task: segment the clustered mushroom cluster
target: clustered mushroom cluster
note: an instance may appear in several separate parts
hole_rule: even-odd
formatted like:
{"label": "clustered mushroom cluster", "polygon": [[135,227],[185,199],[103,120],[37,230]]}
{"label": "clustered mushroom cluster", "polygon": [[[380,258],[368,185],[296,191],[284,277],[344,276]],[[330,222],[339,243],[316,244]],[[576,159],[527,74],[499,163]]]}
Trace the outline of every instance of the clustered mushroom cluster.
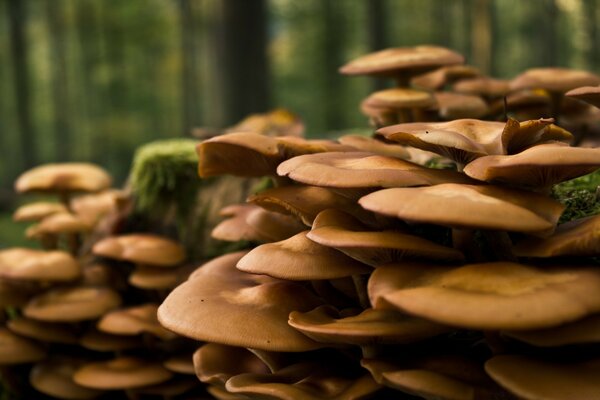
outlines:
{"label": "clustered mushroom cluster", "polygon": [[13,391],[17,398],[51,398],[68,399],[171,398],[198,388],[191,359],[191,341],[180,337],[162,327],[157,321],[156,310],[168,292],[186,278],[191,269],[184,264],[186,256],[184,248],[172,239],[146,233],[119,234],[124,228],[124,218],[131,201],[125,191],[110,189],[111,179],[103,169],[91,164],[66,163],[41,166],[26,172],[19,177],[15,186],[20,193],[39,192],[49,195],[59,195],[61,202],[42,201],[26,204],[14,213],[15,220],[34,222],[27,230],[27,236],[40,241],[43,249],[12,248],[0,250],[0,299],[2,307],[10,311],[0,329],[0,360],[4,389]]}
{"label": "clustered mushroom cluster", "polygon": [[[501,83],[487,78],[469,83],[486,88],[480,102],[488,111],[495,100],[506,98],[500,110],[515,117],[502,121],[445,117],[442,95],[433,104],[422,101],[430,93],[409,88],[409,83],[423,87],[432,79],[440,79],[435,88],[443,86],[456,74],[478,74],[472,67],[458,66],[463,58],[444,48],[420,47],[387,50],[362,57],[341,68],[342,73],[393,76],[402,88],[376,93],[361,106],[380,128],[373,138],[345,136],[336,141],[264,136],[250,132],[233,132],[203,141],[198,147],[200,176],[272,177],[273,187],[250,195],[246,204],[228,206],[222,213],[226,218],[212,233],[221,240],[256,242],[256,247],[218,257],[196,269],[185,282],[173,290],[158,309],[158,320],[169,330],[205,343],[192,356],[197,378],[209,385],[208,391],[219,399],[310,399],[409,398],[413,396],[430,399],[551,399],[598,398],[600,391],[600,353],[600,269],[596,258],[600,253],[600,215],[557,225],[565,206],[551,197],[550,190],[556,184],[600,169],[600,149],[568,146],[574,136],[543,113],[523,119],[520,96],[545,97],[543,106],[567,122],[567,102],[558,94],[574,88],[559,84],[558,70],[528,71],[498,92]],[[570,85],[600,84],[600,77],[587,73],[565,71]],[[399,95],[407,94],[409,106],[398,106]],[[433,156],[436,164],[453,169],[431,169]],[[571,105],[597,116],[584,105]],[[544,86],[549,75],[554,86]]]}

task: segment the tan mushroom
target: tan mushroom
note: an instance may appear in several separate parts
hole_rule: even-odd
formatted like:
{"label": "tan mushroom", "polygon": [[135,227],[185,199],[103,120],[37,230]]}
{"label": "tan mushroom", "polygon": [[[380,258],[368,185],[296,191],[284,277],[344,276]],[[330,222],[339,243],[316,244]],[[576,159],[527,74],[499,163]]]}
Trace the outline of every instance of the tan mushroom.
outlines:
{"label": "tan mushroom", "polygon": [[421,319],[406,315],[393,310],[379,310],[369,309],[359,312],[352,312],[348,315],[344,312],[339,312],[332,306],[320,306],[313,310],[303,313],[295,311],[290,313],[289,320],[290,325],[318,342],[361,345],[388,344],[399,344],[416,342],[447,332],[450,328]]}
{"label": "tan mushroom", "polygon": [[74,214],[66,212],[62,213],[55,213],[45,218],[35,225],[30,226],[26,232],[27,237],[31,239],[37,239],[43,242],[46,238],[51,237],[58,241],[62,235],[66,240],[68,247],[72,254],[77,254],[82,240],[82,236],[91,231],[92,227],[86,221]]}
{"label": "tan mushroom", "polygon": [[329,209],[319,213],[313,224],[311,231],[307,234],[308,238],[322,245],[334,248],[357,260],[374,267],[406,258],[416,258],[452,261],[459,261],[465,258],[459,250],[440,245],[420,237],[399,231],[385,230],[373,231],[350,215],[341,211]]}
{"label": "tan mushroom", "polygon": [[445,267],[405,262],[401,264],[379,267],[372,273],[368,287],[369,297],[375,309],[394,309],[444,324],[473,329],[493,330],[500,329],[513,330],[536,329],[555,326],[582,318],[600,311],[600,297],[593,295],[600,289],[600,271],[590,267],[553,267],[539,268],[515,263],[503,262],[469,264],[459,267]]}
{"label": "tan mushroom", "polygon": [[596,399],[600,390],[600,359],[593,359],[582,362],[560,362],[546,361],[519,355],[500,355],[494,357],[486,362],[485,367],[486,372],[499,384],[519,398],[530,399],[564,400],[581,399]]}
{"label": "tan mushroom", "polygon": [[244,373],[265,373],[270,372],[268,366],[249,350],[241,347],[236,347],[213,343],[208,343],[201,346],[193,355],[193,362],[196,374],[199,380],[206,383],[223,387],[229,378]]}
{"label": "tan mushroom", "polygon": [[40,392],[53,397],[61,399],[91,399],[99,396],[104,392],[84,387],[77,384],[73,381],[73,375],[78,368],[83,364],[83,361],[70,358],[56,358],[36,364],[32,369],[29,376],[29,381],[34,388]]}
{"label": "tan mushroom", "polygon": [[453,85],[453,91],[464,94],[481,96],[485,98],[489,101],[497,98],[501,98],[507,95],[510,91],[510,81],[506,80],[487,77],[478,77],[474,78],[461,80]]}
{"label": "tan mushroom", "polygon": [[565,95],[570,98],[576,99],[585,102],[594,106],[595,107],[600,108],[600,86],[582,86],[568,91]]}
{"label": "tan mushroom", "polygon": [[5,328],[0,328],[0,365],[7,365],[28,363],[40,361],[46,357],[46,350],[36,342],[13,333],[9,330]]}
{"label": "tan mushroom", "polygon": [[78,343],[83,347],[90,350],[101,352],[118,352],[126,350],[138,348],[143,345],[143,341],[141,337],[128,335],[115,335],[102,332],[92,328],[82,335]]}
{"label": "tan mushroom", "polygon": [[448,121],[450,120],[470,118],[481,118],[488,114],[489,110],[488,106],[484,100],[479,96],[448,92],[436,92],[434,95],[436,102],[435,110],[437,108],[440,119]]}
{"label": "tan mushroom", "polygon": [[128,278],[128,283],[132,286],[142,289],[151,290],[156,290],[160,291],[173,289],[180,284],[185,281],[194,268],[194,267],[187,265],[175,268],[166,268],[140,265],[137,265]]}
{"label": "tan mushroom", "polygon": [[66,252],[60,251],[46,251],[24,248],[12,248],[0,251],[0,277],[7,279],[35,281],[42,282],[66,282],[75,280],[81,276],[81,267],[78,261]]}
{"label": "tan mushroom", "polygon": [[405,159],[409,159],[410,155],[405,147],[393,144],[389,144],[375,138],[358,135],[344,135],[337,140],[342,144],[356,148],[359,151],[363,151],[384,156]]}
{"label": "tan mushroom", "polygon": [[167,330],[160,325],[156,316],[158,305],[150,303],[145,304],[112,311],[102,316],[97,325],[98,330],[108,333],[118,335],[139,335],[143,333],[149,333],[163,340],[167,340],[175,338],[175,334]]}
{"label": "tan mushroom", "polygon": [[9,320],[7,323],[7,327],[12,331],[19,335],[43,342],[50,343],[75,344],[79,341],[77,328],[72,325],[40,321],[24,317],[18,317]]}
{"label": "tan mushroom", "polygon": [[87,388],[110,390],[119,390],[128,389],[161,383],[170,379],[174,374],[167,370],[159,363],[135,357],[120,357],[112,360],[87,364],[80,368],[74,373],[73,378],[74,382]]}
{"label": "tan mushroom", "polygon": [[577,344],[588,344],[600,342],[600,315],[596,314],[574,322],[551,328],[535,330],[513,331],[503,331],[502,334],[532,345],[540,347],[553,347]]}
{"label": "tan mushroom", "polygon": [[417,76],[411,80],[411,84],[417,87],[433,91],[441,89],[445,86],[453,83],[453,82],[465,80],[479,76],[482,73],[476,68],[469,65],[453,65],[451,66],[442,67],[431,72]]}
{"label": "tan mushroom", "polygon": [[33,221],[38,221],[43,219],[48,216],[53,214],[67,211],[67,209],[64,205],[60,203],[46,202],[36,202],[21,206],[14,212],[13,216],[13,220],[21,222],[26,221],[28,222]]}
{"label": "tan mushroom", "polygon": [[139,264],[145,264],[158,267],[173,267],[179,264],[185,260],[185,250],[182,245],[168,238],[155,235],[138,233],[104,238],[95,244],[92,250],[95,255],[120,260],[127,261]]}
{"label": "tan mushroom", "polygon": [[195,369],[193,361],[193,353],[185,353],[172,356],[163,362],[163,366],[170,371],[185,375],[196,375]]}
{"label": "tan mushroom", "polygon": [[118,293],[112,289],[100,287],[67,287],[65,288],[56,288],[36,296],[30,300],[23,310],[25,316],[38,320],[53,322],[74,322],[98,318],[107,312],[118,307],[121,303],[121,299]]}
{"label": "tan mushroom", "polygon": [[75,214],[81,218],[86,223],[90,226],[96,225],[101,218],[111,212],[117,211],[118,202],[123,200],[127,196],[124,190],[111,189],[97,193],[79,196],[72,199],[71,204],[71,208]]}
{"label": "tan mushroom", "polygon": [[159,308],[158,317],[161,324],[168,329],[180,334],[194,339],[230,345],[278,351],[305,351],[319,348],[319,345],[287,325],[288,314],[293,310],[308,311],[322,302],[302,285],[291,282],[282,281],[265,276],[249,274],[237,270],[235,265],[245,253],[241,252],[216,259],[196,270],[187,281],[173,290]]}
{"label": "tan mushroom", "polygon": [[392,88],[374,92],[365,99],[361,106],[364,113],[368,116],[375,118],[375,126],[382,126],[388,124],[385,118],[380,118],[380,114],[390,114],[393,119],[392,123],[399,123],[426,120],[424,113],[426,109],[435,106],[436,101],[430,92],[406,88]]}
{"label": "tan mushroom", "polygon": [[305,128],[303,123],[299,116],[283,108],[278,108],[266,113],[260,114],[252,114],[246,117],[242,121],[227,129],[228,132],[236,132],[249,131],[258,133],[267,136],[295,136],[302,137]]}
{"label": "tan mushroom", "polygon": [[254,274],[264,274],[276,278],[291,280],[307,280],[332,279],[370,273],[372,269],[334,249],[316,243],[307,238],[307,230],[287,239],[279,242],[264,244],[253,249],[238,261],[237,268],[242,271]]}

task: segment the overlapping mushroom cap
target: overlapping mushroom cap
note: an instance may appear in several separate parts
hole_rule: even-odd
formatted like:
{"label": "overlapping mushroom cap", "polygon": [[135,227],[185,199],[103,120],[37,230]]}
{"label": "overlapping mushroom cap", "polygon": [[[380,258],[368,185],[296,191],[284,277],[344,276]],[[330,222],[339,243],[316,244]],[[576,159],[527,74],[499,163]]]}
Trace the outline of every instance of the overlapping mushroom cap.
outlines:
{"label": "overlapping mushroom cap", "polygon": [[554,326],[581,318],[600,311],[600,298],[594,295],[600,288],[600,269],[589,267],[571,267],[540,268],[509,262],[495,262],[491,263],[469,264],[459,267],[446,267],[413,263],[393,264],[377,268],[370,277],[368,288],[369,296],[375,309],[396,309],[444,324],[474,329],[534,329]]}
{"label": "overlapping mushroom cap", "polygon": [[46,251],[24,248],[12,248],[0,251],[0,277],[12,279],[40,281],[50,282],[70,281],[78,278],[81,274],[81,268],[78,261],[71,255],[63,251]]}
{"label": "overlapping mushroom cap", "polygon": [[443,120],[449,120],[471,118],[481,118],[488,114],[489,109],[488,106],[481,97],[473,95],[449,92],[437,92],[434,94],[439,117]]}
{"label": "overlapping mushroom cap", "polygon": [[36,167],[22,174],[17,180],[15,184],[16,192],[46,191],[44,192],[77,191],[96,192],[108,188],[111,183],[111,178],[103,169],[93,164],[81,163],[63,163],[59,164],[48,164]]}
{"label": "overlapping mushroom cap", "polygon": [[22,336],[48,343],[53,343],[74,344],[78,342],[78,330],[74,325],[40,321],[24,317],[18,317],[12,319],[7,322],[7,327],[12,331]]}
{"label": "overlapping mushroom cap", "polygon": [[411,82],[414,86],[430,90],[437,90],[448,84],[456,81],[460,81],[476,77],[480,75],[480,71],[475,67],[468,65],[453,65],[451,66],[442,67],[433,71],[416,77],[411,80]]}
{"label": "overlapping mushroom cap", "polygon": [[595,314],[577,321],[555,327],[535,330],[513,331],[503,331],[502,334],[532,345],[540,347],[554,347],[571,345],[576,344],[587,344],[600,343],[600,314]]}
{"label": "overlapping mushroom cap", "polygon": [[384,156],[386,156],[404,159],[409,159],[411,154],[402,146],[394,144],[389,144],[371,137],[350,134],[339,137],[338,141],[342,144],[356,148],[356,151],[363,151]]}
{"label": "overlapping mushroom cap", "polygon": [[473,228],[522,232],[543,236],[552,233],[565,206],[551,198],[536,193],[485,185],[440,184],[434,186],[415,188],[394,188],[377,191],[361,198],[359,202],[363,207],[374,212],[414,222],[429,223],[456,228]]}
{"label": "overlapping mushroom cap", "polygon": [[283,281],[261,275],[247,274],[236,269],[235,265],[245,253],[241,252],[215,259],[194,272],[187,281],[173,290],[159,308],[158,317],[162,325],[179,334],[199,340],[238,346],[279,351],[304,351],[319,348],[319,345],[287,325],[288,314],[292,311],[307,311],[321,304],[322,301],[300,284]]}
{"label": "overlapping mushroom cap", "polygon": [[113,237],[108,237],[95,243],[92,250],[95,255],[110,258],[161,267],[172,267],[182,262],[186,258],[185,251],[182,245],[170,239],[164,237],[148,234],[129,234]]}
{"label": "overlapping mushroom cap", "polygon": [[162,327],[157,320],[157,313],[158,305],[150,303],[130,307],[123,309],[112,311],[106,314],[98,321],[97,326],[99,330],[108,333],[119,335],[136,335],[144,333],[149,333],[164,340],[173,339],[176,335]]}
{"label": "overlapping mushroom cap", "polygon": [[4,365],[28,363],[39,361],[46,357],[46,350],[40,345],[34,341],[17,335],[5,328],[0,328],[0,365]]}
{"label": "overlapping mushroom cap", "polygon": [[55,213],[63,212],[67,211],[66,207],[60,203],[46,202],[37,202],[20,206],[14,213],[12,218],[16,221],[38,221],[46,217]]}
{"label": "overlapping mushroom cap", "polygon": [[73,380],[73,376],[75,372],[84,362],[80,360],[69,358],[57,358],[45,361],[35,364],[30,373],[29,380],[32,386],[38,391],[47,395],[62,399],[91,399],[99,396],[103,392],[98,390],[87,388],[77,384]]}
{"label": "overlapping mushroom cap", "polygon": [[270,371],[267,365],[246,348],[230,346],[214,343],[208,343],[201,346],[193,355],[193,362],[196,374],[200,381],[214,385],[224,386],[228,379],[236,375],[243,373],[265,373]]}
{"label": "overlapping mushroom cap", "polygon": [[564,93],[572,89],[583,86],[600,85],[600,76],[587,71],[553,67],[551,68],[533,68],[528,70],[514,78],[511,83],[511,89],[515,90],[522,89],[544,89],[550,91]]}
{"label": "overlapping mushroom cap", "polygon": [[568,97],[583,101],[592,105],[600,109],[600,86],[584,86],[582,87],[575,88],[569,91],[565,95]]}
{"label": "overlapping mushroom cap", "polygon": [[461,80],[453,85],[453,90],[459,93],[482,96],[491,99],[506,96],[510,91],[510,82],[506,80],[490,78],[488,77],[477,77],[475,78]]}

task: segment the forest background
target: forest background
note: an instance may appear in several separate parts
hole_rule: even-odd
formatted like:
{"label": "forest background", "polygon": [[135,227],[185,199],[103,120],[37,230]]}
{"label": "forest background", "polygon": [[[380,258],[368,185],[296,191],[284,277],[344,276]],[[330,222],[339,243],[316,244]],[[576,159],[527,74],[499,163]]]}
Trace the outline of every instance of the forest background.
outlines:
{"label": "forest background", "polygon": [[508,78],[534,66],[561,66],[586,69],[600,74],[600,0],[81,0],[0,0],[0,183],[0,248],[7,244],[10,233],[5,230],[16,202],[11,183],[23,170],[42,163],[65,161],[93,161],[107,168],[120,184],[125,181],[136,146],[156,139],[189,136],[193,128],[221,129],[252,113],[283,106],[303,117],[309,138],[356,129],[368,129],[367,119],[357,110],[361,99],[386,83],[366,78],[341,77],[336,70],[347,61],[364,53],[388,47],[433,44],[449,47],[465,55],[468,63],[495,77]]}

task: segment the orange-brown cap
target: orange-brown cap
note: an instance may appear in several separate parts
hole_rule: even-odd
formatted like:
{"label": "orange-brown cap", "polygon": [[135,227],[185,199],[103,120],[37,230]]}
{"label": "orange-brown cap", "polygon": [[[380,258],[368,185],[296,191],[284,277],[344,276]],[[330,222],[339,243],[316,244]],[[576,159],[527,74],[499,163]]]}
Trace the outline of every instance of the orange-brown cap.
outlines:
{"label": "orange-brown cap", "polygon": [[46,251],[24,248],[11,248],[4,250],[0,250],[0,277],[10,279],[55,282],[60,282],[71,281],[81,276],[81,267],[78,261],[68,253],[63,251]]}
{"label": "orange-brown cap", "polygon": [[121,357],[108,361],[89,363],[78,369],[73,376],[75,383],[88,388],[110,390],[118,390],[134,388],[160,383],[169,380],[173,375],[173,373],[164,368],[161,363],[134,357]]}
{"label": "orange-brown cap", "polygon": [[37,202],[33,203],[26,204],[20,207],[14,212],[13,217],[14,221],[39,221],[52,214],[67,211],[66,207],[62,203],[44,202]]}
{"label": "orange-brown cap", "polygon": [[476,68],[469,65],[454,65],[450,66],[442,67],[431,72],[417,76],[411,80],[412,85],[429,90],[433,91],[437,90],[450,83],[476,77],[482,73]]}
{"label": "orange-brown cap", "polygon": [[393,144],[389,144],[371,137],[349,134],[351,135],[345,135],[339,138],[339,142],[345,145],[354,147],[358,151],[362,151],[385,156],[403,159],[409,159],[410,155],[404,146]]}
{"label": "orange-brown cap", "polygon": [[576,99],[590,104],[600,109],[600,86],[582,86],[568,91],[565,95],[570,98]]}
{"label": "orange-brown cap", "polygon": [[233,376],[243,373],[266,373],[270,371],[267,365],[259,358],[247,349],[241,347],[237,347],[214,343],[208,343],[201,346],[193,355],[193,362],[196,375],[200,381],[214,385],[224,386],[227,380]]}
{"label": "orange-brown cap", "polygon": [[449,92],[436,92],[434,95],[436,102],[436,107],[441,120],[451,120],[471,118],[481,118],[488,114],[489,108],[485,101],[480,97],[476,95],[465,94]]}
{"label": "orange-brown cap", "polygon": [[478,77],[476,78],[461,80],[453,85],[453,90],[459,93],[465,94],[482,96],[491,99],[506,96],[510,91],[510,80],[496,79],[488,77]]}
{"label": "orange-brown cap", "polygon": [[510,84],[511,90],[528,89],[544,89],[553,92],[565,93],[570,90],[583,86],[591,86],[600,84],[600,76],[587,71],[564,68],[550,67],[545,68],[534,68],[527,70],[513,79]]}
{"label": "orange-brown cap", "polygon": [[99,241],[94,245],[92,250],[95,255],[110,258],[161,267],[174,267],[186,259],[185,250],[182,245],[175,241],[165,237],[149,234],[137,233],[105,238]]}
{"label": "orange-brown cap", "polygon": [[15,183],[15,191],[20,192],[42,191],[45,192],[78,191],[95,192],[108,188],[111,183],[111,178],[103,169],[96,165],[84,163],[63,163],[59,164],[48,164],[36,167],[27,171],[20,176]]}
{"label": "orange-brown cap", "polygon": [[118,335],[138,335],[144,333],[149,333],[161,339],[166,340],[176,338],[175,334],[167,330],[160,325],[156,316],[158,305],[151,303],[145,304],[112,311],[106,314],[98,321],[97,326],[98,330],[108,333]]}
{"label": "orange-brown cap", "polygon": [[18,335],[5,328],[0,328],[0,365],[6,365],[28,363],[40,361],[46,357],[46,350],[36,342]]}

